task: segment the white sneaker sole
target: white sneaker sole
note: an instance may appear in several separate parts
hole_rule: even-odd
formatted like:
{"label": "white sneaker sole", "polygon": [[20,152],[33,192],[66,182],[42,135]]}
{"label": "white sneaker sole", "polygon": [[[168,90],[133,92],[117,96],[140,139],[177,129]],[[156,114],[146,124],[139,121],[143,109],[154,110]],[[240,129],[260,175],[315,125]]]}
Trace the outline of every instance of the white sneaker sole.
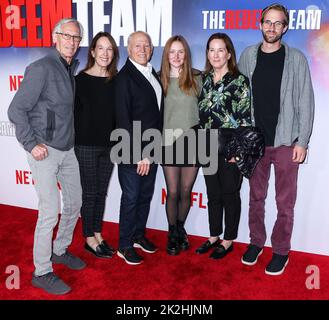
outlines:
{"label": "white sneaker sole", "polygon": [[131,262],[126,259],[123,254],[122,254],[118,251],[117,250],[117,255],[121,258],[125,260],[126,263],[130,265],[138,265],[142,263],[144,261],[136,262]]}
{"label": "white sneaker sole", "polygon": [[133,247],[138,248],[145,252],[150,253],[154,253],[158,250],[157,248],[153,251],[148,250],[143,247],[139,244],[138,243],[134,243],[133,246]]}
{"label": "white sneaker sole", "polygon": [[276,272],[270,272],[265,269],[265,274],[275,276],[283,274],[284,271],[286,266],[287,266],[288,262],[289,262],[289,258],[288,258],[284,266],[280,271]]}
{"label": "white sneaker sole", "polygon": [[256,264],[260,255],[263,253],[263,249],[262,249],[257,256],[255,260],[256,261],[250,262],[248,262],[242,259],[244,258],[242,256],[241,260],[242,264],[250,266],[252,266]]}

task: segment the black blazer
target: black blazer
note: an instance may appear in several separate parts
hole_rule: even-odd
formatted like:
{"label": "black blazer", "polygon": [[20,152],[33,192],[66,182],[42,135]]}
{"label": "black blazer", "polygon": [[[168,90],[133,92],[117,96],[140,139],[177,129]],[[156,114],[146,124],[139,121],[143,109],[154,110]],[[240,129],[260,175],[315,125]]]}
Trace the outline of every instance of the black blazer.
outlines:
{"label": "black blazer", "polygon": [[[158,129],[161,136],[163,119],[163,108],[164,100],[163,91],[162,89],[161,105],[159,111],[156,94],[152,86],[142,73],[140,72],[128,58],[126,62],[114,80],[114,92],[116,123],[116,128],[125,129],[130,133],[130,154],[132,157],[133,143],[139,139],[143,151],[144,147],[150,142],[145,142],[141,141],[141,137],[133,136],[133,121],[140,121],[141,129],[141,136],[148,129]],[[154,69],[152,69],[152,73],[162,87],[160,80]],[[135,158],[133,164],[140,160]]]}

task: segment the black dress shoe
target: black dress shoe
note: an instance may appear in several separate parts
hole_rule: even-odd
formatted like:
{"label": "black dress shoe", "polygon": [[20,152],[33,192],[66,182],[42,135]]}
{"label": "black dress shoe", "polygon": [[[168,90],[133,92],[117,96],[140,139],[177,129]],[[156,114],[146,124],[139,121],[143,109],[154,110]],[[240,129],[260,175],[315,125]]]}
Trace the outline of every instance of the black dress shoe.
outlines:
{"label": "black dress shoe", "polygon": [[233,243],[232,243],[229,248],[225,249],[226,248],[222,245],[218,245],[214,250],[209,257],[213,259],[220,259],[225,257],[228,253],[233,251]]}
{"label": "black dress shoe", "polygon": [[85,243],[84,247],[87,251],[100,258],[112,258],[113,254],[107,253],[109,252],[104,251],[101,245],[98,245],[95,250],[86,243]]}
{"label": "black dress shoe", "polygon": [[207,253],[210,249],[215,247],[218,246],[219,242],[219,240],[217,240],[213,243],[211,243],[208,239],[207,241],[203,243],[200,247],[196,249],[196,253],[198,254],[202,254]]}
{"label": "black dress shoe", "polygon": [[112,247],[104,240],[100,243],[101,248],[102,246],[103,251],[109,253],[107,254],[114,255],[116,252],[116,250]]}

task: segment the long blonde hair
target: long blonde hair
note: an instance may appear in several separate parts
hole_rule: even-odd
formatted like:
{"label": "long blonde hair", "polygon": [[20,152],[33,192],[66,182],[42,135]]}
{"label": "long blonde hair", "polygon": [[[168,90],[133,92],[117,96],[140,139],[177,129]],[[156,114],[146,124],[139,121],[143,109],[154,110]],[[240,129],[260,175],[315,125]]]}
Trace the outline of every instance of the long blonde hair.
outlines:
{"label": "long blonde hair", "polygon": [[183,36],[179,35],[175,35],[168,39],[165,45],[162,57],[160,76],[164,91],[165,97],[167,94],[169,83],[170,74],[169,53],[172,43],[176,41],[180,42],[183,45],[185,53],[185,57],[182,69],[179,75],[179,87],[182,91],[188,95],[197,95],[198,90],[197,88],[197,84],[193,76],[193,74],[190,49],[187,42]]}

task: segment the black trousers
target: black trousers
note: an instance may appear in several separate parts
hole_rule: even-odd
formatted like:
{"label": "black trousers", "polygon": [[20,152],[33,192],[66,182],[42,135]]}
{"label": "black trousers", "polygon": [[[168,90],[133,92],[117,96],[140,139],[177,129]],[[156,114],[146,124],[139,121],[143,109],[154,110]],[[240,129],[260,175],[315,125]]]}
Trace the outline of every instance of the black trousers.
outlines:
{"label": "black trousers", "polygon": [[242,176],[238,168],[235,163],[230,163],[226,162],[224,156],[219,155],[218,160],[218,171],[213,175],[204,175],[206,185],[208,201],[208,210],[209,220],[210,236],[220,236],[223,231],[223,216],[225,221],[225,227],[224,240],[233,240],[237,237],[241,211],[240,187],[241,189]]}
{"label": "black trousers", "polygon": [[98,233],[102,231],[102,227],[107,191],[113,168],[113,164],[110,159],[110,148],[99,146],[87,146],[75,145],[75,151],[79,164],[82,189],[82,202],[81,213],[83,233],[84,237],[92,237],[96,231]]}

